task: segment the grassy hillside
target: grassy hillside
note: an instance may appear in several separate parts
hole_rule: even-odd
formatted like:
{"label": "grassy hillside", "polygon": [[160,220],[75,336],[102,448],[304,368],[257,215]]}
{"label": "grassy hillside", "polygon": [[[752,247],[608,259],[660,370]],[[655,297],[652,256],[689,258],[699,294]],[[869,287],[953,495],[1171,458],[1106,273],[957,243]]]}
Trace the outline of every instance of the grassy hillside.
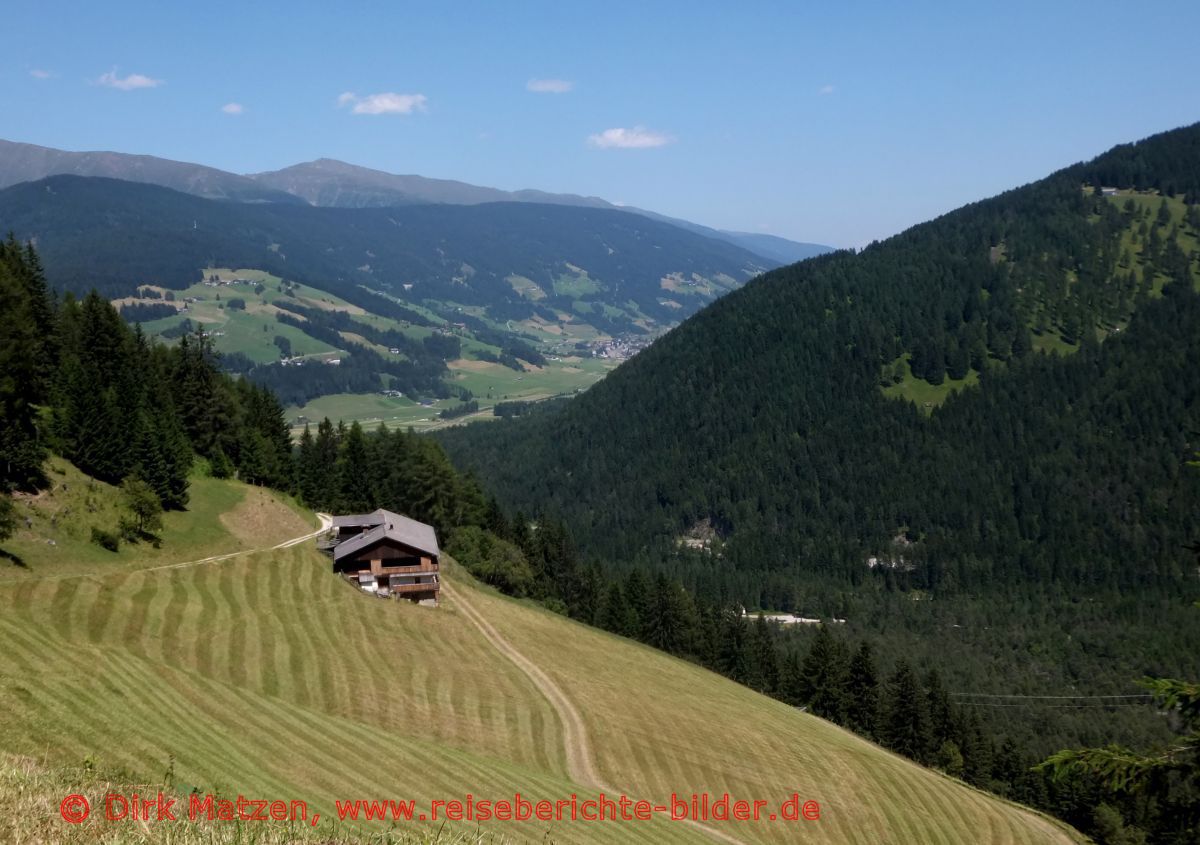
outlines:
{"label": "grassy hillside", "polygon": [[[802,714],[682,661],[487,592],[451,563],[447,567],[448,596],[439,610],[367,597],[339,582],[311,544],[171,568],[117,567],[81,559],[69,564],[34,555],[37,533],[5,545],[33,561],[25,568],[3,564],[0,602],[0,751],[19,761],[4,768],[5,782],[54,771],[53,789],[30,790],[37,825],[54,816],[61,793],[89,776],[67,769],[84,761],[138,782],[276,798],[304,798],[328,821],[339,798],[414,798],[422,803],[465,796],[593,797],[601,787],[660,802],[673,790],[720,792],[778,802],[795,792],[822,805],[821,820],[803,823],[803,842],[1043,843],[1076,841],[1053,823],[903,760],[814,717]],[[633,823],[494,823],[489,829],[522,841],[689,843],[719,835],[659,819]],[[187,562],[232,542],[243,525],[248,491],[231,483],[195,484],[195,535],[212,534],[188,548],[179,527],[167,529],[163,550]],[[795,842],[797,823],[717,822],[727,842]],[[215,527],[199,506],[225,496],[226,509]],[[283,526],[259,525],[253,533],[273,546]],[[63,535],[57,549],[80,551],[79,541]],[[297,535],[311,529],[299,519]]]}
{"label": "grassy hillside", "polygon": [[18,532],[3,544],[0,564],[0,580],[82,575],[160,565],[274,545],[317,528],[317,519],[291,501],[259,487],[197,475],[191,479],[188,511],[166,511],[158,548],[145,542],[134,545],[123,544],[115,554],[89,541],[92,528],[113,531],[123,511],[119,489],[84,475],[69,463],[55,456],[46,463],[50,487],[35,494],[19,493],[14,495]]}
{"label": "grassy hillside", "polygon": [[67,793],[82,793],[92,807],[102,806],[106,795],[157,795],[163,784],[139,779],[124,770],[99,770],[93,765],[50,766],[28,757],[0,755],[0,841],[34,844],[49,843],[56,845],[125,845],[130,842],[146,843],[169,842],[173,845],[273,845],[415,845],[479,845],[499,842],[494,837],[472,833],[450,835],[419,831],[410,833],[386,832],[367,837],[354,830],[333,831],[301,826],[279,826],[260,830],[216,821],[179,819],[175,822],[156,823],[153,827],[111,825],[95,814],[79,825],[65,825],[53,810]]}
{"label": "grassy hillside", "polygon": [[[142,323],[143,331],[174,344],[178,339],[180,326],[186,321],[211,333],[215,350],[227,356],[245,356],[253,365],[278,362],[283,352],[275,338],[287,338],[287,353],[311,366],[367,348],[389,360],[401,360],[404,356],[352,332],[343,332],[336,347],[307,333],[304,328],[277,321],[277,315],[291,316],[288,306],[345,312],[357,324],[380,331],[394,331],[418,343],[435,332],[435,328],[377,314],[313,286],[285,282],[277,276],[254,269],[204,268],[202,275],[229,283],[216,287],[199,282],[172,293],[178,314]],[[490,360],[504,351],[497,344],[480,341],[468,327],[457,327],[428,311],[417,311],[439,330],[452,332],[461,343],[462,357],[447,361],[445,382],[454,388],[469,390],[479,404],[481,418],[490,417],[495,403],[512,400],[530,401],[571,394],[591,386],[619,363],[616,358],[599,358],[575,348],[575,344],[607,338],[590,325],[565,313],[561,322],[553,323],[535,318],[522,321],[487,321],[484,309],[465,306],[462,311],[501,335],[520,334],[547,356],[541,365],[524,362],[522,371]],[[298,432],[305,422],[318,422],[325,417],[372,426],[383,423],[393,427],[435,428],[447,424],[438,414],[461,403],[457,397],[394,396],[379,393],[329,393],[288,408],[288,419]],[[168,289],[145,285],[134,295],[113,301],[119,307],[164,304]],[[244,301],[245,308],[226,308],[230,299]]]}

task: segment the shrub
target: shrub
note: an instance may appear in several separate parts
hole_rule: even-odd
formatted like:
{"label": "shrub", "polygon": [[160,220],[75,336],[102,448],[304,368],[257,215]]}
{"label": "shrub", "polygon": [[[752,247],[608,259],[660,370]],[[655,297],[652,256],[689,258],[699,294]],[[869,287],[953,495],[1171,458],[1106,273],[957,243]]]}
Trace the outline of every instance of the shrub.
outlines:
{"label": "shrub", "polygon": [[474,575],[483,581],[496,587],[506,594],[521,597],[528,595],[533,588],[534,574],[525,556],[517,546],[476,526],[466,526],[455,531],[447,548],[448,552]]}
{"label": "shrub", "polygon": [[92,542],[109,551],[113,552],[117,552],[120,544],[120,536],[115,532],[107,531],[94,527],[91,530],[91,542]]}

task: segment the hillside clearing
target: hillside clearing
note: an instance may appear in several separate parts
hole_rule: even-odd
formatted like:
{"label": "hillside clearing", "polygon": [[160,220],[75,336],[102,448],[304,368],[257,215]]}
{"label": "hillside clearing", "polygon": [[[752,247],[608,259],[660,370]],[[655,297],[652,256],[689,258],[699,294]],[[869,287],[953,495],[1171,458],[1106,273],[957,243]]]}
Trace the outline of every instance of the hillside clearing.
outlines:
{"label": "hillside clearing", "polygon": [[[1050,821],[916,766],[852,735],[679,660],[499,596],[475,584],[460,568],[446,561],[447,601],[437,611],[364,596],[329,574],[327,560],[306,544],[240,555],[215,563],[145,569],[79,568],[80,577],[59,577],[47,564],[16,571],[0,588],[0,709],[12,716],[0,723],[0,750],[59,768],[87,758],[151,779],[169,770],[172,787],[305,799],[329,819],[334,798],[411,798],[423,803],[466,796],[594,797],[600,788],[657,801],[701,791],[778,803],[794,793],[821,802],[821,820],[803,823],[804,842],[1072,842],[1071,835]],[[638,823],[494,823],[490,829],[515,838],[575,842],[692,842],[699,837],[762,843],[796,842],[795,822],[712,822],[713,835],[657,817]]]}

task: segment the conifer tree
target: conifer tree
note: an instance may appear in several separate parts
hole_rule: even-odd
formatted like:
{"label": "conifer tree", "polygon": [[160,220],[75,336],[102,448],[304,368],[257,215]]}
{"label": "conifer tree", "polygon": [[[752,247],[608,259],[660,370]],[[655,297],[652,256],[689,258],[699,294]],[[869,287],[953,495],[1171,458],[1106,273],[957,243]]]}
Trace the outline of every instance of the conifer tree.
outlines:
{"label": "conifer tree", "polygon": [[826,624],[822,624],[817,627],[816,635],[802,666],[803,680],[802,694],[812,713],[840,723],[844,717],[845,695],[845,666],[841,648]]}
{"label": "conifer tree", "polygon": [[334,510],[337,506],[338,478],[337,472],[338,452],[338,440],[332,423],[327,417],[319,424],[315,443],[313,479],[314,487],[314,498],[311,504],[324,510]]}
{"label": "conifer tree", "polygon": [[960,745],[964,763],[963,777],[971,784],[983,788],[990,784],[994,753],[991,739],[984,730],[977,714],[973,712],[967,712],[962,724]]}
{"label": "conifer tree", "polygon": [[46,401],[57,362],[55,303],[47,285],[39,256],[30,244],[21,245],[10,233],[7,239],[0,247],[0,262],[23,289],[28,321],[28,354],[32,359],[31,378],[28,388],[38,403]]}
{"label": "conifer tree", "polygon": [[867,738],[876,738],[879,709],[878,677],[871,647],[868,641],[863,640],[854,654],[848,667],[846,689],[846,726]]}
{"label": "conifer tree", "polygon": [[779,697],[788,704],[798,707],[805,706],[804,689],[803,663],[798,651],[792,648],[782,661]]}
{"label": "conifer tree", "polygon": [[489,496],[486,503],[483,514],[483,525],[488,531],[505,540],[512,540],[512,532],[508,521],[495,496]]}
{"label": "conifer tree", "polygon": [[754,688],[766,694],[773,694],[778,690],[780,681],[778,659],[775,642],[764,614],[759,613],[754,623],[751,647],[753,667]]}
{"label": "conifer tree", "polygon": [[297,492],[302,502],[314,509],[318,508],[319,490],[320,481],[318,468],[316,464],[316,447],[310,426],[306,423],[299,439],[295,453],[296,468],[295,473]]}
{"label": "conifer tree", "polygon": [[927,673],[925,681],[925,691],[929,721],[930,747],[935,749],[941,747],[945,741],[958,739],[958,727],[949,695],[945,689],[939,672],[934,668]]}
{"label": "conifer tree", "polygon": [[927,759],[930,744],[929,719],[926,700],[915,673],[907,660],[900,658],[888,680],[886,696],[883,709],[884,715],[881,731],[881,738],[886,746],[921,763]]}
{"label": "conifer tree", "polygon": [[719,671],[736,682],[745,684],[751,680],[753,673],[747,640],[747,632],[744,618],[732,608],[724,610],[721,617],[721,634],[717,658]]}
{"label": "conifer tree", "polygon": [[16,528],[16,518],[11,497],[4,492],[0,492],[0,541],[4,540],[12,536]]}
{"label": "conifer tree", "polygon": [[38,366],[33,321],[27,293],[5,261],[0,266],[0,495],[15,488],[33,489],[45,481],[40,468],[44,453],[38,435],[36,416]]}
{"label": "conifer tree", "polygon": [[354,421],[348,430],[345,440],[342,446],[337,470],[338,483],[336,499],[338,509],[343,512],[352,513],[364,513],[373,510],[375,506],[370,488],[366,482],[369,472],[369,464],[367,448],[362,429],[358,422]]}
{"label": "conifer tree", "polygon": [[142,387],[135,368],[136,357],[133,338],[111,305],[93,292],[76,307],[69,301],[63,311],[62,358],[54,388],[54,429],[64,455],[86,472],[105,481],[117,484],[134,469],[135,456],[129,448],[130,424],[138,423],[142,402]]}
{"label": "conifer tree", "polygon": [[[646,632],[652,607],[648,581],[640,569],[634,567],[625,578],[624,591],[631,608],[635,626],[633,637],[646,642]],[[514,520],[514,530],[517,525]]]}
{"label": "conifer tree", "polygon": [[618,580],[611,580],[608,585],[597,620],[599,626],[613,633],[629,637],[635,637],[637,633],[637,621],[636,616],[631,605],[626,597],[625,592]]}

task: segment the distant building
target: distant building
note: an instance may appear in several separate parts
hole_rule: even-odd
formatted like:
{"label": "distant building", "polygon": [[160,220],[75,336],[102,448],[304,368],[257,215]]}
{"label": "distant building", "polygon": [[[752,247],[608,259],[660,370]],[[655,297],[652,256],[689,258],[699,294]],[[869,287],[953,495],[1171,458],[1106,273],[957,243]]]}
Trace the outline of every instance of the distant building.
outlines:
{"label": "distant building", "polygon": [[424,604],[437,605],[440,591],[439,561],[440,553],[434,527],[389,511],[380,509],[368,514],[334,516],[334,541],[327,549],[332,555],[334,572],[342,575],[365,591],[379,595],[405,598]]}
{"label": "distant building", "polygon": [[1101,187],[1101,194],[1104,196],[1115,196],[1119,194],[1119,189],[1114,187]]}

